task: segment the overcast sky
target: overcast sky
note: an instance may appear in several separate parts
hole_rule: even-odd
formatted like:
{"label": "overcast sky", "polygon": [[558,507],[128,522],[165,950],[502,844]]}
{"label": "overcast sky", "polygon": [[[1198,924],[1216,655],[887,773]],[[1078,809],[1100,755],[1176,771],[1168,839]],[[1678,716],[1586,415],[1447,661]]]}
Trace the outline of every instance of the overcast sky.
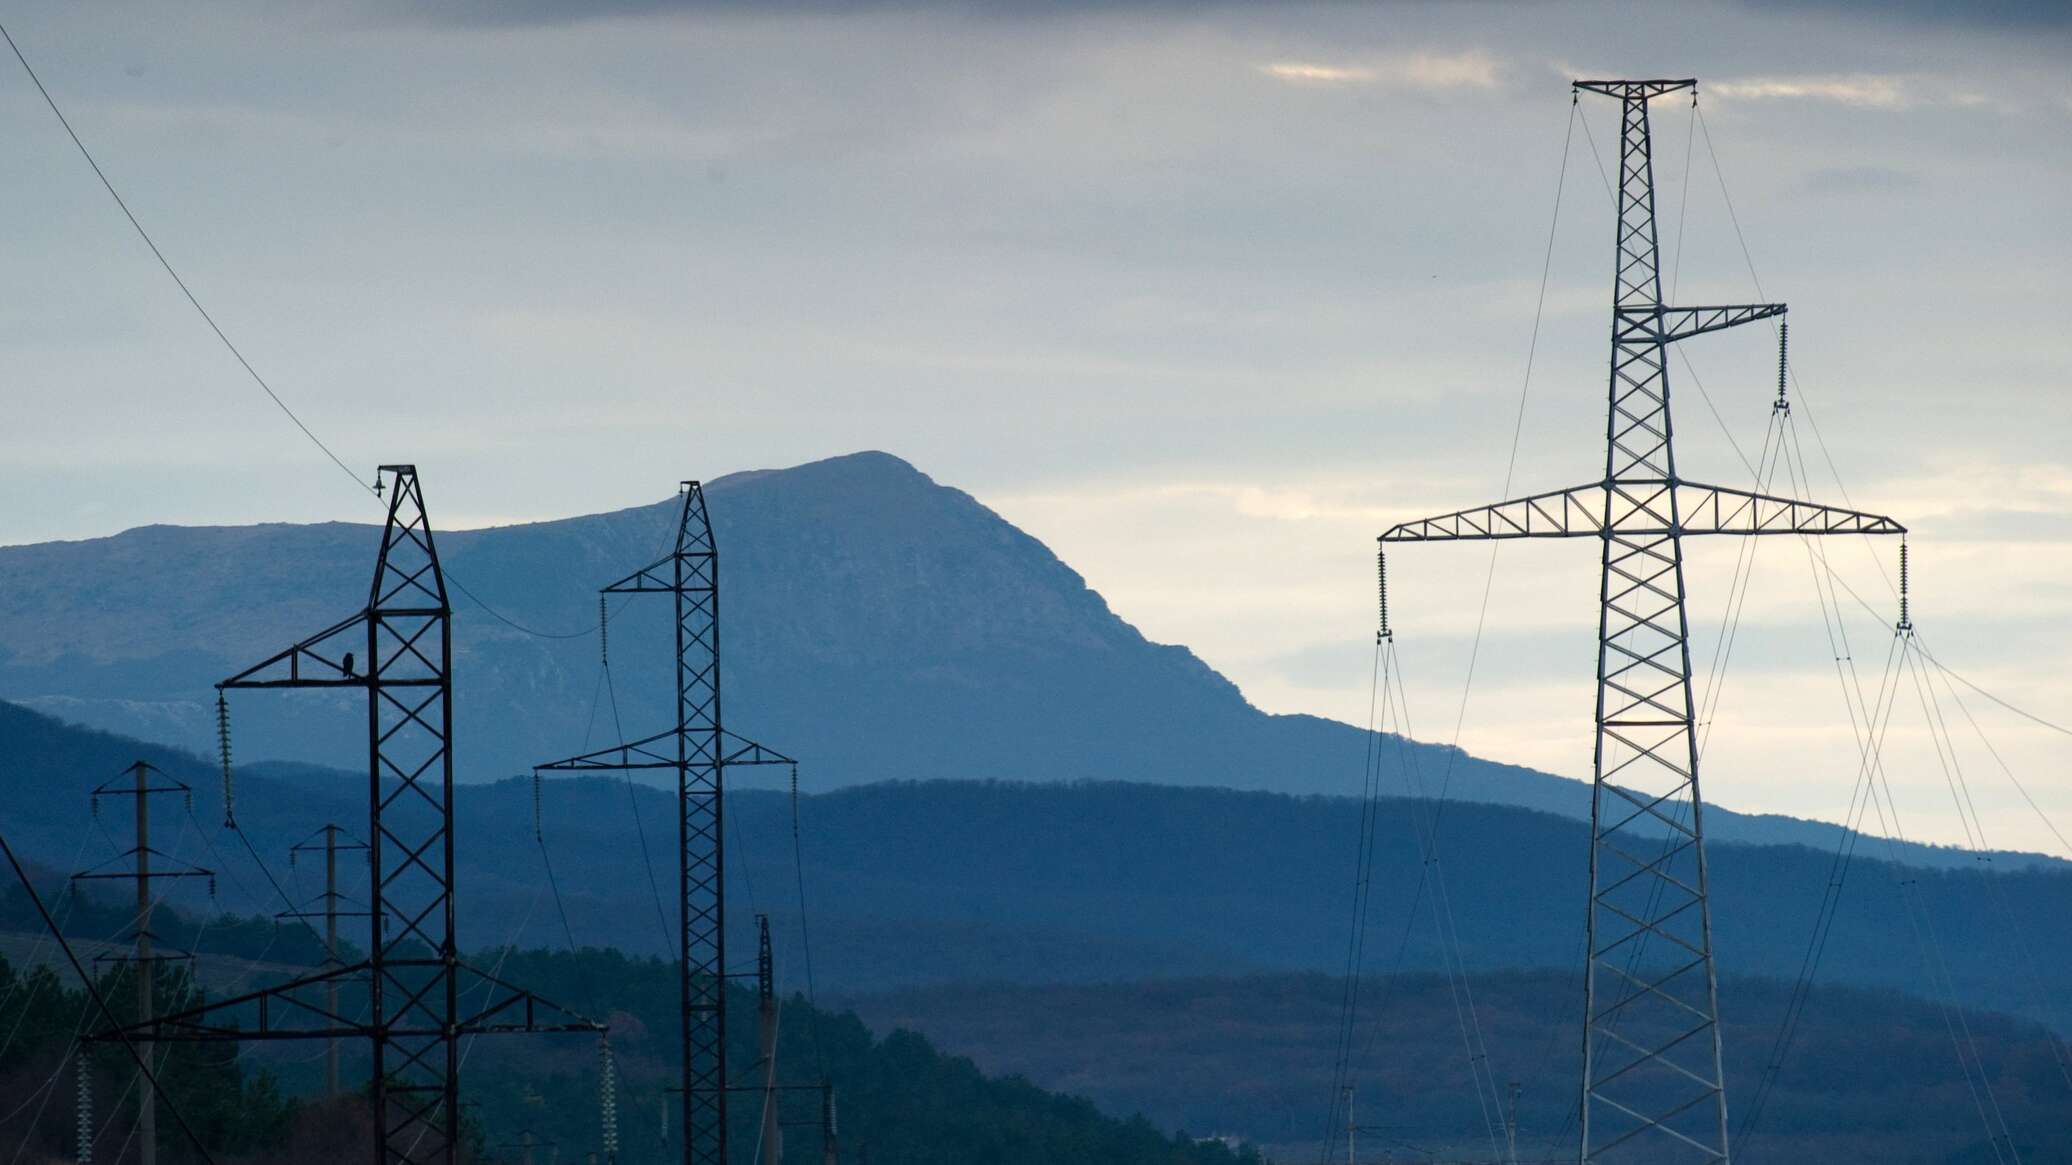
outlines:
{"label": "overcast sky", "polygon": [[[876,447],[897,453],[1041,536],[1153,639],[1190,644],[1264,707],[1365,721],[1372,633],[1372,535],[1392,521],[1494,499],[1503,487],[1565,144],[1568,170],[1512,493],[1584,482],[1602,470],[1614,106],[1569,103],[1572,76],[1698,75],[1704,129],[1681,99],[1657,107],[1657,172],[1680,300],[1739,301],[1786,299],[1813,492],[1895,515],[1915,529],[1917,622],[1943,661],[2016,704],[2072,722],[2072,400],[2072,21],[2061,4],[1828,3],[1327,5],[534,3],[512,5],[75,3],[26,9],[8,26],[142,221],[251,360],[350,465],[416,460],[450,527],[559,516],[656,500],[677,481]],[[269,405],[177,294],[11,61],[0,72],[0,128],[13,148],[0,241],[6,261],[7,423],[0,427],[0,542],[95,536],[142,524],[369,518],[366,500]],[[1708,754],[1709,795],[1737,807],[1840,817],[1855,774],[1853,738],[1803,546],[1762,546]],[[1503,549],[1461,744],[1481,754],[1587,775],[1596,551],[1582,542]],[[1419,735],[1451,739],[1489,558],[1485,548],[1424,546],[1394,556],[1396,619]],[[1686,475],[1746,487],[1774,395],[1775,337],[1763,327],[1692,343],[1673,373]],[[1909,834],[1954,842],[1965,835],[1910,690],[1892,728],[1892,780]],[[2072,835],[2072,742],[1973,699],[1977,719],[2061,828]],[[1888,642],[1894,548],[1837,539],[1833,569],[1881,611],[1851,610],[1851,651],[1873,685]],[[2063,852],[1948,706],[1991,842]],[[1738,547],[1722,540],[1691,553],[1700,668],[1710,656]]]}

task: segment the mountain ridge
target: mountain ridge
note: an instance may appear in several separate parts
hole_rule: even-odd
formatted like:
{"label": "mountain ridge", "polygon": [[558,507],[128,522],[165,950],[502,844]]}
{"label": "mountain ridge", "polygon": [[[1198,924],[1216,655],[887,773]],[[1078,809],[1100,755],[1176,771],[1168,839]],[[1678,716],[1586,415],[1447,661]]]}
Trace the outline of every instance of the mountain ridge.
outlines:
{"label": "mountain ridge", "polygon": [[[801,930],[793,879],[802,873],[812,918],[812,949],[823,987],[855,992],[947,982],[1065,983],[1341,969],[1362,804],[1357,798],[1112,782],[887,782],[792,796],[780,773],[761,783],[738,782],[728,798],[728,878],[735,942],[750,943],[749,918],[768,913],[792,968]],[[659,888],[673,880],[673,798],[662,790],[601,777],[477,784],[456,790],[456,904],[465,948],[561,941],[660,955],[674,949]],[[267,917],[281,908],[272,880],[304,900],[314,888],[279,859],[327,821],[364,829],[367,776],[277,763],[236,769],[238,840],[223,836],[221,775],[209,761],[173,750],[68,727],[0,703],[0,776],[10,790],[9,842],[59,889],[71,864],[114,854],[123,829],[89,819],[87,791],[141,756],[195,789],[189,818],[167,798],[164,850],[222,874],[220,909]],[[2051,923],[2072,909],[2072,871],[2059,866],[1921,869],[1859,854],[1846,868],[1819,980],[1935,994],[1948,985],[1962,1001],[2072,1027],[2072,937]],[[1437,842],[1467,968],[1574,967],[1579,956],[1587,831],[1575,819],[1511,806],[1457,803],[1441,816]],[[1789,978],[1800,971],[1810,927],[1836,880],[1832,850],[1720,842],[1711,847],[1715,931],[1722,972]],[[1441,968],[1418,834],[1423,802],[1388,796],[1375,803],[1370,932],[1401,943],[1406,970]],[[1942,947],[1939,973],[1924,984],[1920,919]],[[199,885],[173,889],[184,909],[210,910]],[[266,856],[271,874],[255,870],[243,844]]]}
{"label": "mountain ridge", "polygon": [[[803,760],[801,778],[811,790],[900,779],[1114,780],[1314,793],[1350,793],[1367,746],[1363,730],[1316,716],[1266,713],[1186,646],[1153,643],[1050,550],[963,491],[942,485],[894,455],[875,451],[716,478],[706,487],[721,550],[728,727]],[[215,742],[214,682],[355,610],[363,602],[378,526],[333,522],[244,526],[146,526],[98,539],[0,548],[0,698],[93,727],[203,752]],[[658,601],[613,605],[611,673],[601,670],[595,637],[580,632],[597,607],[597,588],[666,552],[677,504],[668,500],[600,513],[439,533],[442,557],[455,581],[456,764],[460,780],[490,781],[613,738],[642,736],[667,724],[667,615]],[[236,756],[351,767],[365,743],[349,693],[231,698]],[[1586,784],[1421,743],[1415,754],[1452,767],[1455,798],[1587,817]],[[1838,826],[1709,806],[1707,824],[1715,839],[1832,846]],[[1909,846],[1909,860],[1945,868],[1973,860],[1961,851]],[[429,511],[438,520],[437,479],[427,480]]]}

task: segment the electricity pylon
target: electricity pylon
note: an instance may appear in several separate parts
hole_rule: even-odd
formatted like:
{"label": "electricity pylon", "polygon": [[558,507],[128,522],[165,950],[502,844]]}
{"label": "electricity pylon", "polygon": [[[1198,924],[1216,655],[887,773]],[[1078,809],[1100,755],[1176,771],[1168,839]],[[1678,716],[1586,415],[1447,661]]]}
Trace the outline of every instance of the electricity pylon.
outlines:
{"label": "electricity pylon", "polygon": [[782,1127],[777,1076],[777,1046],[779,1011],[775,992],[774,961],[767,914],[756,916],[758,931],[757,985],[758,1013],[758,1052],[757,1076],[761,1091],[760,1146],[757,1155],[758,1161],[776,1164],[782,1161]]}
{"label": "electricity pylon", "polygon": [[[344,965],[339,958],[338,920],[342,917],[372,917],[369,911],[338,909],[346,897],[337,890],[337,856],[340,851],[368,851],[370,846],[357,840],[333,823],[327,823],[314,834],[289,849],[291,867],[302,852],[322,852],[324,856],[324,889],[319,896],[317,908],[281,912],[277,918],[304,920],[323,918],[324,968],[334,969]],[[325,1055],[325,1098],[336,1096],[341,1088],[339,1043],[335,1037],[328,1040]],[[338,980],[326,982],[326,1009],[334,1015],[339,1011]]]}
{"label": "electricity pylon", "polygon": [[1667,364],[1670,343],[1784,314],[1785,304],[1670,307],[1662,303],[1648,105],[1653,98],[1697,88],[1694,79],[1577,81],[1573,89],[1621,101],[1622,125],[1605,471],[1601,481],[1398,525],[1381,535],[1382,542],[1584,537],[1600,540],[1602,553],[1587,937],[1580,1160],[1585,1164],[1728,1162],[1729,1149],[1703,831],[1682,544],[1688,534],[1905,534],[1904,526],[1884,516],[1682,480],[1674,459]]}
{"label": "electricity pylon", "polygon": [[[505,1032],[602,1031],[600,1026],[461,962],[455,933],[451,609],[416,467],[380,466],[377,489],[388,491],[387,515],[366,608],[219,683],[218,689],[363,689],[366,694],[370,883],[368,957],[350,966],[328,966],[289,982],[103,1032],[88,1038],[195,1042],[363,1038],[371,1040],[375,1165],[455,1164],[461,1157],[458,1042],[465,1035]],[[342,984],[366,994],[366,1016],[348,1015],[333,989]],[[481,1000],[472,1011],[461,1011],[463,990]]]}
{"label": "electricity pylon", "polygon": [[[74,881],[115,879],[135,882],[135,907],[131,956],[105,956],[111,961],[132,963],[137,1021],[147,1023],[154,1017],[157,963],[192,959],[188,953],[157,950],[153,922],[156,900],[151,884],[156,880],[207,877],[213,895],[214,871],[178,862],[151,846],[150,797],[175,792],[191,803],[191,788],[145,760],[136,761],[119,777],[95,787],[89,797],[96,817],[102,796],[127,796],[134,799],[135,846],[115,860],[129,858],[130,870],[111,870],[101,866],[72,875]],[[142,1054],[137,1085],[139,1113],[136,1135],[140,1165],[154,1165],[157,1160],[157,1089],[152,1080],[154,1055],[150,1044],[140,1042]]]}
{"label": "electricity pylon", "polygon": [[674,597],[676,726],[642,739],[537,766],[540,771],[673,770],[677,775],[679,842],[679,972],[683,1159],[686,1165],[729,1165],[725,911],[724,878],[724,772],[735,765],[796,764],[792,759],[723,729],[721,713],[718,551],[700,482],[684,481],[675,549],[663,558],[602,589],[604,594],[667,594]]}

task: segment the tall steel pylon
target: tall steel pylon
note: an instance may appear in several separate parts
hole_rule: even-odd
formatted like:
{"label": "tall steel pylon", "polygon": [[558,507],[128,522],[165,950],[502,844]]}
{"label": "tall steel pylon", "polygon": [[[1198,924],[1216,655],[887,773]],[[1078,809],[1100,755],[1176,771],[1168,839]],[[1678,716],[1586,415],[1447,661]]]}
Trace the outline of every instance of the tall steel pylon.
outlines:
{"label": "tall steel pylon", "polygon": [[[329,966],[289,982],[94,1035],[96,1039],[211,1042],[359,1037],[371,1040],[375,1165],[455,1164],[461,1157],[458,1043],[463,1035],[499,1032],[600,1031],[604,1029],[461,962],[455,933],[451,609],[416,467],[390,464],[379,468],[378,487],[387,493],[387,515],[366,608],[219,683],[217,689],[363,689],[366,694],[370,880],[368,958],[349,966]],[[341,984],[366,1000],[365,1018],[337,998]]]}
{"label": "tall steel pylon", "polygon": [[1643,1162],[1650,1165],[1730,1160],[1703,832],[1682,539],[1695,534],[1904,534],[1904,526],[1884,516],[1682,480],[1674,456],[1666,356],[1671,342],[1784,314],[1785,304],[1668,307],[1662,302],[1648,105],[1654,98],[1697,87],[1695,79],[1577,81],[1573,90],[1617,99],[1623,111],[1604,479],[1600,481],[1398,525],[1381,535],[1382,543],[1588,536],[1602,542],[1579,1158],[1584,1163]]}
{"label": "tall steel pylon", "polygon": [[673,770],[677,773],[679,841],[679,968],[682,1113],[685,1165],[728,1165],[728,1093],[724,863],[724,772],[730,765],[795,764],[792,759],[724,730],[721,711],[719,596],[719,556],[701,483],[684,481],[675,547],[668,555],[601,589],[604,594],[666,594],[674,597],[676,725],[643,739],[536,766],[540,771]]}

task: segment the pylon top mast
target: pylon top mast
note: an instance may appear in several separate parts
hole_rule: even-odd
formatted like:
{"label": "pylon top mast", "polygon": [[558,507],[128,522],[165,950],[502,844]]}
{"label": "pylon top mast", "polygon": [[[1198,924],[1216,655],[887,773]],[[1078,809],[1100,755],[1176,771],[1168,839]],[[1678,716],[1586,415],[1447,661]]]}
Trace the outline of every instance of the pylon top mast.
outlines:
{"label": "pylon top mast", "polygon": [[1696,90],[1698,83],[1695,78],[1675,79],[1621,80],[1579,80],[1572,83],[1572,89],[1628,100],[1646,100],[1684,90]]}

